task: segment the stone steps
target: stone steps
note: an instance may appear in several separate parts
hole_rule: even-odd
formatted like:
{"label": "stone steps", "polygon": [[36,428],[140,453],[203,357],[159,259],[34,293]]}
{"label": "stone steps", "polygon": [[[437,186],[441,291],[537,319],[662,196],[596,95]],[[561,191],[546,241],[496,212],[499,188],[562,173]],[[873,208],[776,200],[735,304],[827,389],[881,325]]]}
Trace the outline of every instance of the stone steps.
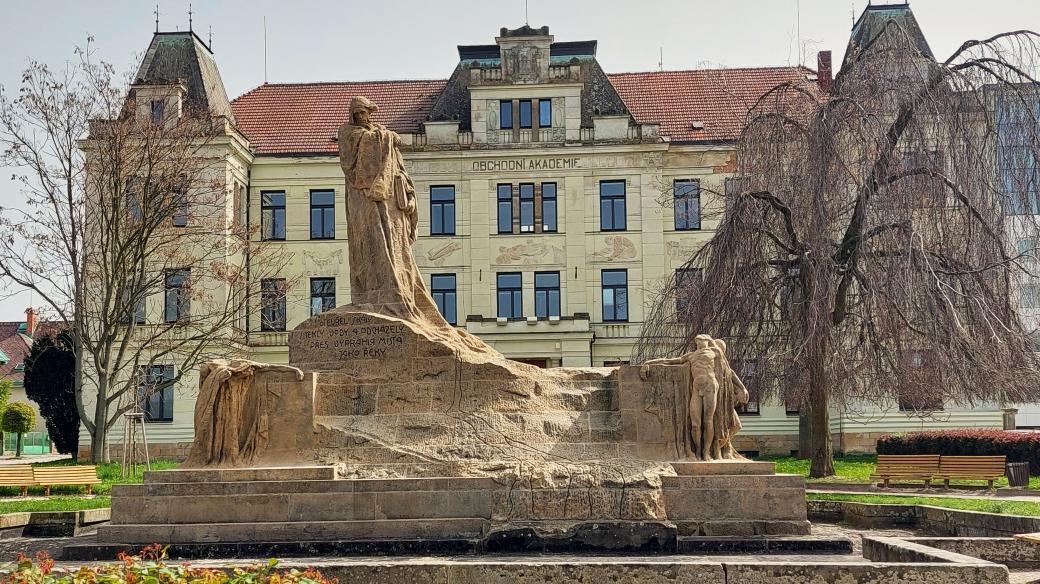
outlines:
{"label": "stone steps", "polygon": [[487,529],[489,520],[477,518],[456,518],[416,519],[401,519],[335,521],[224,523],[139,524],[102,525],[98,528],[97,541],[101,544],[197,543],[216,542],[286,542],[354,540],[439,540],[479,539]]}
{"label": "stone steps", "polygon": [[301,481],[251,481],[208,483],[182,483],[119,485],[113,489],[112,524],[119,525],[147,523],[164,524],[213,524],[391,520],[402,519],[488,519],[492,516],[494,480],[483,478],[415,478],[410,479],[307,480]]}

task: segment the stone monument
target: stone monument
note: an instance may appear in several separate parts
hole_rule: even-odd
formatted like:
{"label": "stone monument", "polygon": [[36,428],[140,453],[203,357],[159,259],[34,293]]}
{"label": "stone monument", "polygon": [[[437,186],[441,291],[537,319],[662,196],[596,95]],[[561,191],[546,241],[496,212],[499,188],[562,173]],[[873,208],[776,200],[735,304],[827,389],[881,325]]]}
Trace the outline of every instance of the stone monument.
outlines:
{"label": "stone monument", "polygon": [[773,464],[747,461],[734,450],[732,439],[741,426],[734,407],[748,400],[747,390],[728,363],[724,341],[701,335],[695,351],[677,358],[611,368],[539,368],[513,361],[441,318],[412,257],[417,218],[414,190],[399,150],[400,136],[370,120],[376,105],[359,96],[351,103],[351,118],[339,131],[340,156],[345,178],[352,303],[308,319],[289,334],[289,367],[221,360],[203,367],[194,446],[183,470],[150,472],[144,484],[114,487],[112,524],[99,529],[99,542],[110,544],[144,543],[353,541],[410,542],[484,550],[573,548],[677,551],[684,538],[808,534],[803,478],[773,473]]}

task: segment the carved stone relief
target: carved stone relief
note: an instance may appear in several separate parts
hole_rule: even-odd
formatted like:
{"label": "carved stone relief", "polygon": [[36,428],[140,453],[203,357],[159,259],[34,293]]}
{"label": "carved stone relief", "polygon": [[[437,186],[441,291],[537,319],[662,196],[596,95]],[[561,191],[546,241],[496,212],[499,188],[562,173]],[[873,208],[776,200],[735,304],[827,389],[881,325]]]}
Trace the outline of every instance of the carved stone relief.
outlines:
{"label": "carved stone relief", "polygon": [[307,267],[311,270],[319,272],[326,272],[332,267],[341,264],[343,255],[342,248],[329,253],[323,253],[313,250],[304,250],[303,253],[307,261]]}
{"label": "carved stone relief", "polygon": [[553,262],[557,264],[564,264],[566,260],[566,253],[563,248],[552,246],[544,242],[535,240],[529,240],[510,246],[499,246],[499,253],[494,262],[500,265],[527,265],[539,263],[546,263],[546,258],[551,253]]}
{"label": "carved stone relief", "polygon": [[680,242],[670,241],[666,243],[666,255],[673,260],[687,260],[695,253],[696,248],[692,246],[683,246]]}
{"label": "carved stone relief", "polygon": [[439,245],[434,246],[427,250],[423,256],[431,266],[443,266],[448,259],[457,251],[462,249],[462,244],[456,241],[452,240]]}
{"label": "carved stone relief", "polygon": [[600,261],[625,261],[633,259],[637,257],[638,251],[634,242],[627,237],[619,235],[610,235],[604,237],[604,241],[605,247],[592,253],[593,257]]}
{"label": "carved stone relief", "polygon": [[499,130],[499,114],[498,110],[499,106],[498,102],[494,100],[486,100],[486,108],[487,130],[490,132]]}

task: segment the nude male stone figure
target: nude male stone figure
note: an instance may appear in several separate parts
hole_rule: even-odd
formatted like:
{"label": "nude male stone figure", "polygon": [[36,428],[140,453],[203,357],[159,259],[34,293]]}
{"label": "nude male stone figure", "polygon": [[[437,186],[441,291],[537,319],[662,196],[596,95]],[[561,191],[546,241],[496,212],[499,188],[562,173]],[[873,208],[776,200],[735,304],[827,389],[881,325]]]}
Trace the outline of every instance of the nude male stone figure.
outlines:
{"label": "nude male stone figure", "polygon": [[731,367],[725,355],[726,345],[724,341],[713,339],[708,335],[699,335],[694,339],[696,350],[677,357],[650,360],[643,364],[644,368],[655,365],[687,366],[689,370],[690,386],[686,396],[690,439],[692,443],[685,449],[694,459],[705,461],[740,458],[732,446],[732,437],[741,427],[735,407],[748,401],[748,392]]}

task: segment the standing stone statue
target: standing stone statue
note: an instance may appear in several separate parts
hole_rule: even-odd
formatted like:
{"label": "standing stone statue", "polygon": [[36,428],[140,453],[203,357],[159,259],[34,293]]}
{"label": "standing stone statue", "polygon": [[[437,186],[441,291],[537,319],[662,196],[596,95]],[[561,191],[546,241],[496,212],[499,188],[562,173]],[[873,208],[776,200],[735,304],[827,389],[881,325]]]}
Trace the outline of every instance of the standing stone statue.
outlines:
{"label": "standing stone statue", "polygon": [[267,416],[268,408],[265,396],[255,388],[254,379],[257,373],[263,371],[293,372],[298,380],[303,380],[303,372],[295,367],[262,363],[243,359],[218,359],[203,364],[200,368],[200,390],[195,409],[195,436],[191,451],[185,463],[185,467],[223,466],[234,467],[250,463],[267,445],[269,426]]}
{"label": "standing stone statue", "polygon": [[680,440],[684,443],[684,452],[689,459],[705,461],[743,458],[733,449],[732,439],[741,426],[735,407],[748,402],[749,396],[746,388],[732,369],[725,355],[726,345],[724,341],[712,338],[708,335],[697,335],[695,339],[696,350],[674,358],[653,359],[644,363],[644,367],[659,365],[688,366],[690,381],[679,412],[686,420]]}
{"label": "standing stone statue", "polygon": [[365,97],[353,97],[350,109],[351,119],[340,128],[338,138],[341,165],[346,179],[346,209],[352,305],[356,308],[402,319],[420,326],[428,334],[462,350],[490,353],[495,352],[477,338],[452,326],[444,319],[426,288],[412,253],[417,234],[418,217],[414,184],[405,169],[400,149],[401,137],[370,118],[378,107]]}

